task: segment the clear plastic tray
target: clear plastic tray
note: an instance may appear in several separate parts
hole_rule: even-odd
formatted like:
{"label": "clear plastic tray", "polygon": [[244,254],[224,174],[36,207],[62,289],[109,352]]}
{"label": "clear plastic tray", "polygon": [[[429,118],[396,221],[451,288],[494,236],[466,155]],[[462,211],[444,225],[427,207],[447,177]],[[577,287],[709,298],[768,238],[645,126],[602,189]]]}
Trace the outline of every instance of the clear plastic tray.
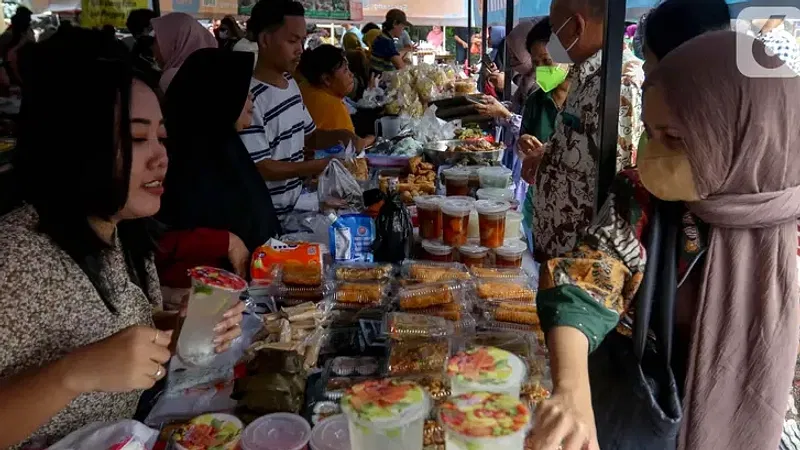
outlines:
{"label": "clear plastic tray", "polygon": [[450,344],[448,339],[416,339],[414,340],[393,341],[390,352],[388,370],[390,376],[416,375],[438,373],[442,373],[449,354]]}
{"label": "clear plastic tray", "polygon": [[456,281],[445,282],[425,283],[421,284],[404,286],[399,289],[397,295],[398,302],[400,309],[406,312],[454,303],[463,304],[469,299],[468,295],[471,291],[471,286],[465,283]]}
{"label": "clear plastic tray", "polygon": [[449,380],[441,373],[436,374],[398,376],[396,379],[413,382],[422,387],[428,394],[432,400],[437,401],[445,399],[451,395]]}
{"label": "clear plastic tray", "polygon": [[283,284],[288,286],[307,287],[316,287],[321,285],[324,281],[323,272],[320,266],[305,265],[297,264],[287,264],[282,266],[281,271],[280,279]]}
{"label": "clear plastic tray", "polygon": [[386,334],[393,339],[399,340],[413,338],[438,338],[445,337],[453,333],[453,326],[448,321],[441,317],[417,314],[397,312],[387,314],[384,326]]}
{"label": "clear plastic tray", "polygon": [[526,279],[530,278],[522,268],[502,268],[480,267],[471,267],[470,270],[471,275],[476,279]]}
{"label": "clear plastic tray", "polygon": [[423,283],[451,281],[467,281],[472,278],[465,265],[458,263],[450,263],[410,260],[404,260],[401,266],[401,274],[402,278],[413,281]]}
{"label": "clear plastic tray", "polygon": [[271,287],[277,305],[281,307],[286,306],[294,306],[306,302],[312,302],[317,303],[321,301],[330,293],[334,286],[332,283],[325,283],[315,286],[307,286],[287,285],[283,283],[274,283]]}
{"label": "clear plastic tray", "polygon": [[375,307],[384,304],[388,298],[391,286],[390,283],[383,281],[374,281],[370,282],[340,282],[336,284],[332,297],[333,304],[336,309],[361,309],[367,307]]}
{"label": "clear plastic tray", "polygon": [[522,278],[518,279],[506,278],[500,278],[498,279],[481,279],[476,282],[476,296],[479,301],[494,303],[507,303],[533,305],[535,304],[536,292],[529,284],[528,279]]}
{"label": "clear plastic tray", "polygon": [[337,281],[352,282],[377,281],[388,280],[392,278],[395,272],[394,266],[386,263],[362,262],[338,262],[331,267],[330,274],[330,278]]}

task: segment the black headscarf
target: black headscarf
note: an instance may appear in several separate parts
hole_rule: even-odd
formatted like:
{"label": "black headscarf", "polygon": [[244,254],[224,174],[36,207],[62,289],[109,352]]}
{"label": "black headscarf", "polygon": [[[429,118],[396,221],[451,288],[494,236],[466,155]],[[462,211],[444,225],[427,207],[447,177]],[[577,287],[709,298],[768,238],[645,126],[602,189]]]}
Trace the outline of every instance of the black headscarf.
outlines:
{"label": "black headscarf", "polygon": [[235,124],[244,106],[249,91],[254,55],[248,52],[231,52],[218,49],[206,48],[194,52],[179,69],[167,92],[164,113],[168,137],[169,165],[165,182],[165,192],[159,217],[169,228],[181,230],[202,227],[228,230],[240,237],[251,250],[281,232],[268,189],[249,156],[235,129]]}

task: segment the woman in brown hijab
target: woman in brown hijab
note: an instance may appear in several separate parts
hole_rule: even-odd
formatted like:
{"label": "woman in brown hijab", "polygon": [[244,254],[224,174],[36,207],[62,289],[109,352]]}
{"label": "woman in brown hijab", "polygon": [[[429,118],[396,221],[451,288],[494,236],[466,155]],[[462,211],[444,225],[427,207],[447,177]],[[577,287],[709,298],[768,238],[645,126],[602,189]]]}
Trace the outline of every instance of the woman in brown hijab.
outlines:
{"label": "woman in brown hijab", "polygon": [[597,450],[653,450],[778,449],[798,344],[798,296],[796,264],[796,221],[800,211],[800,78],[747,78],[737,68],[737,49],[752,48],[756,62],[767,68],[781,66],[779,58],[766,55],[763,44],[728,30],[701,35],[669,53],[649,76],[644,99],[644,117],[651,139],[639,157],[639,167],[619,175],[607,200],[575,250],[543,264],[538,308],[551,356],[554,396],[540,405],[532,440],[536,450]]}

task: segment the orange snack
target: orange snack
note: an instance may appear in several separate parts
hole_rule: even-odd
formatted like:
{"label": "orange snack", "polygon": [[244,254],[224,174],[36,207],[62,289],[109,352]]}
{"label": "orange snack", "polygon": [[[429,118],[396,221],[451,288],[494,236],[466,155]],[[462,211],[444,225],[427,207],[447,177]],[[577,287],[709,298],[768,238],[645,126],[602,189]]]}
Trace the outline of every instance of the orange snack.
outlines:
{"label": "orange snack", "polygon": [[520,285],[510,280],[506,282],[498,281],[484,281],[479,283],[477,287],[477,294],[479,298],[484,299],[501,300],[509,302],[531,303],[535,301],[535,292],[527,286]]}
{"label": "orange snack", "polygon": [[403,310],[428,308],[434,306],[448,304],[454,302],[453,293],[448,289],[433,290],[426,287],[419,289],[409,288],[401,292],[400,297],[400,306]]}
{"label": "orange snack", "polygon": [[320,244],[305,243],[301,243],[294,245],[290,245],[273,238],[268,241],[254,251],[251,266],[251,278],[254,280],[260,280],[271,279],[275,266],[299,265],[302,266],[314,266],[321,276],[322,268],[322,254]]}
{"label": "orange snack", "polygon": [[501,247],[495,249],[495,265],[498,267],[521,267],[522,263],[523,255],[527,249],[526,244],[521,241],[514,240],[506,243]]}
{"label": "orange snack", "polygon": [[472,204],[464,200],[447,200],[442,203],[443,233],[443,240],[445,244],[453,246],[462,246],[467,242],[468,232],[469,217],[472,210]]}
{"label": "orange snack", "polygon": [[466,245],[459,248],[460,262],[469,267],[479,267],[485,264],[488,253],[488,248],[476,245]]}
{"label": "orange snack", "polygon": [[480,200],[475,203],[475,207],[478,213],[480,238],[481,245],[488,248],[497,248],[504,245],[505,231],[506,214],[509,208],[509,204],[505,202],[500,202],[492,200]]}
{"label": "orange snack", "polygon": [[337,302],[346,303],[367,304],[380,302],[383,296],[383,283],[342,283],[337,286],[337,290],[335,297]]}
{"label": "orange snack", "polygon": [[457,267],[444,267],[437,265],[429,265],[417,263],[412,263],[408,270],[408,276],[413,280],[419,282],[441,282],[448,281],[467,280],[471,278],[469,273]]}
{"label": "orange snack", "polygon": [[318,286],[322,283],[322,276],[320,267],[313,265],[289,264],[284,266],[283,271],[282,280],[284,284],[298,286],[305,286],[309,287]]}

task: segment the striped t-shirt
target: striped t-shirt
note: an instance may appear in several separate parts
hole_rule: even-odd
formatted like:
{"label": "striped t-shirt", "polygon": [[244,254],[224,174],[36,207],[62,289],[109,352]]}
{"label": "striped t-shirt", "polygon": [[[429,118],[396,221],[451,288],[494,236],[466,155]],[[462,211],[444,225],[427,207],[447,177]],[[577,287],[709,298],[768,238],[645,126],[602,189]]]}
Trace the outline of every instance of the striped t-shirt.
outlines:
{"label": "striped t-shirt", "polygon": [[[289,84],[285,89],[265,83],[253,78],[250,85],[254,106],[252,125],[240,132],[240,137],[255,164],[268,159],[278,161],[299,162],[304,160],[304,151],[305,136],[313,132],[316,127],[303,102],[300,90],[296,82],[289,74],[284,74]],[[290,178],[285,180],[275,181],[266,181],[278,217],[282,218],[293,209],[302,189],[302,180],[298,178]]]}

